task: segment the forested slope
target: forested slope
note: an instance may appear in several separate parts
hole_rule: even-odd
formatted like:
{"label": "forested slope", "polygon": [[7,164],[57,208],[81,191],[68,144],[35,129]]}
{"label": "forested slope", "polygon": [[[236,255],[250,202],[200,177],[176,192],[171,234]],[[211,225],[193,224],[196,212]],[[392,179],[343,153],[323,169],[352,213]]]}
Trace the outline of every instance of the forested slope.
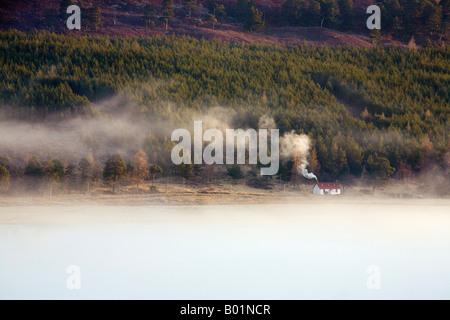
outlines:
{"label": "forested slope", "polygon": [[[66,118],[80,113],[87,117],[101,116],[102,110],[94,107],[106,98],[118,96],[137,105],[142,118],[167,123],[174,127],[190,123],[193,112],[202,113],[219,106],[233,114],[233,125],[237,127],[257,127],[259,118],[266,114],[273,117],[282,133],[292,130],[309,135],[313,140],[312,163],[316,173],[331,179],[353,176],[359,177],[372,161],[383,163],[385,158],[398,176],[418,173],[432,166],[448,173],[449,151],[449,48],[436,47],[419,50],[409,50],[393,47],[356,48],[342,47],[337,49],[328,47],[243,45],[201,40],[185,37],[118,38],[110,37],[73,37],[42,32],[28,34],[12,31],[0,33],[0,99],[4,116],[43,122],[50,117]],[[290,176],[288,164],[279,170],[286,179]],[[155,143],[163,143],[165,137],[155,132]],[[141,147],[139,140],[135,148]]]}

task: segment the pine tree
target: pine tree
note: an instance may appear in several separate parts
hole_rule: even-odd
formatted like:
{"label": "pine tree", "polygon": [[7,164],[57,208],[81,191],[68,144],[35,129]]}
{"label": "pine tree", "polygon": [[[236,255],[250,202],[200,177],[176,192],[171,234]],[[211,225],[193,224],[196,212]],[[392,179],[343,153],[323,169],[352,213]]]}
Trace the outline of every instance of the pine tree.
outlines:
{"label": "pine tree", "polygon": [[378,42],[382,39],[381,31],[378,29],[374,29],[370,31],[370,37],[372,41],[372,45],[375,46],[379,43]]}
{"label": "pine tree", "polygon": [[440,40],[442,40],[443,36],[444,36],[449,33],[450,27],[450,0],[442,0],[438,3],[441,7],[442,16],[441,17],[441,29]]}
{"label": "pine tree", "polygon": [[245,22],[247,18],[249,9],[252,4],[251,0],[238,0],[237,3],[236,15],[238,20],[242,22]]}
{"label": "pine tree", "polygon": [[65,171],[65,167],[63,163],[58,159],[53,159],[55,160],[48,161],[45,165],[44,169],[45,175],[46,176],[49,189],[49,196],[52,197],[53,193],[53,189],[56,184],[57,184],[63,179]]}
{"label": "pine tree", "polygon": [[221,5],[216,6],[214,10],[214,15],[219,22],[223,22],[226,16],[226,10],[224,5],[223,4],[219,4]]}
{"label": "pine tree", "polygon": [[43,166],[36,156],[33,156],[29,161],[25,169],[25,174],[29,179],[29,185],[34,191],[38,190],[41,185],[42,181],[43,176],[44,178],[45,171]]}
{"label": "pine tree", "polygon": [[301,23],[302,15],[303,11],[305,10],[306,4],[305,0],[286,0],[282,6],[282,15],[284,19],[284,22],[288,24],[289,25],[297,25]]}
{"label": "pine tree", "polygon": [[339,0],[339,7],[341,24],[343,28],[343,29],[348,30],[352,29],[354,27],[354,23],[353,18],[354,20],[353,11],[353,1],[351,0]]}
{"label": "pine tree", "polygon": [[6,167],[2,165],[0,165],[0,193],[5,193],[9,190],[10,184],[10,174]]}
{"label": "pine tree", "polygon": [[434,3],[429,1],[424,5],[421,16],[421,20],[423,27],[424,31],[429,34],[432,34],[439,31],[440,30],[442,11],[442,7]]}
{"label": "pine tree", "polygon": [[155,20],[155,10],[153,4],[149,3],[150,4],[146,4],[144,8],[143,17],[146,27],[150,28],[155,26],[154,18]]}
{"label": "pine tree", "polygon": [[321,10],[321,19],[322,17],[321,23],[321,27],[324,26],[330,28],[334,27],[336,24],[336,5],[334,1],[335,0],[321,0],[320,6]]}
{"label": "pine tree", "polygon": [[164,171],[162,167],[161,167],[157,164],[153,164],[150,168],[149,170],[152,177],[152,186],[154,185],[154,181],[156,177],[158,174],[162,174]]}
{"label": "pine tree", "polygon": [[235,164],[236,165],[229,166],[227,169],[227,173],[233,180],[235,184],[238,179],[242,179],[244,176],[242,172],[241,168],[239,165]]}
{"label": "pine tree", "polygon": [[87,9],[86,17],[87,23],[91,28],[97,31],[101,26],[102,25],[101,18],[101,8],[99,7],[92,7]]}
{"label": "pine tree", "polygon": [[121,181],[126,173],[127,166],[126,165],[120,154],[114,154],[108,158],[103,171],[103,176],[104,180],[112,185],[112,190],[114,194],[116,190],[116,183]]}
{"label": "pine tree", "polygon": [[368,173],[371,180],[372,188],[372,193],[374,192],[376,187],[387,183],[395,171],[395,168],[391,167],[388,158],[377,156],[379,155],[375,153],[374,155],[370,155],[367,159],[365,167]]}
{"label": "pine tree", "polygon": [[188,12],[188,17],[191,18],[191,14],[196,12],[197,8],[197,1],[195,0],[185,0],[184,3],[184,7],[187,8]]}
{"label": "pine tree", "polygon": [[170,19],[174,16],[173,7],[173,1],[171,0],[163,0],[162,3],[162,18],[165,22],[165,30],[167,33],[168,29],[168,23]]}
{"label": "pine tree", "polygon": [[89,194],[90,192],[90,187],[92,176],[92,161],[91,161],[87,158],[82,158],[81,160],[80,158],[78,165],[78,169],[80,173],[81,183],[86,185],[86,193]]}
{"label": "pine tree", "polygon": [[401,4],[403,8],[402,23],[404,28],[404,32],[405,32],[407,36],[412,36],[416,34],[420,26],[420,22],[421,14],[421,0],[402,0]]}
{"label": "pine tree", "polygon": [[248,11],[248,15],[246,20],[244,26],[245,29],[250,31],[250,32],[263,30],[264,28],[264,22],[262,17],[263,13],[258,9],[254,6],[251,6]]}
{"label": "pine tree", "polygon": [[25,175],[32,178],[42,178],[44,175],[44,168],[41,163],[36,156],[33,156],[28,163],[25,169]]}
{"label": "pine tree", "polygon": [[321,22],[321,6],[319,1],[317,0],[311,0],[308,7],[307,12],[307,25],[315,26],[319,26]]}
{"label": "pine tree", "polygon": [[45,16],[45,21],[48,27],[53,28],[57,25],[58,17],[58,13],[57,9],[53,8],[49,8],[45,13],[44,18]]}
{"label": "pine tree", "polygon": [[193,164],[186,164],[182,163],[176,167],[179,175],[184,178],[184,182],[185,182],[192,176],[193,172]]}
{"label": "pine tree", "polygon": [[211,22],[212,26],[213,31],[215,28],[215,24],[218,22],[216,18],[211,14],[207,14],[205,18],[205,21]]}
{"label": "pine tree", "polygon": [[68,193],[71,193],[77,186],[77,178],[78,172],[77,167],[75,164],[71,163],[67,166],[66,171],[64,177],[65,183]]}

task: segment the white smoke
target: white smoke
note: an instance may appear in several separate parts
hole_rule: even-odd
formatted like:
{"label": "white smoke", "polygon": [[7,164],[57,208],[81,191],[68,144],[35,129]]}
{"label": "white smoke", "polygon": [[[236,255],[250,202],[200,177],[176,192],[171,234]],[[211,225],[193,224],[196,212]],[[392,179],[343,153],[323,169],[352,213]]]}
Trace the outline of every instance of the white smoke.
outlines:
{"label": "white smoke", "polygon": [[310,145],[310,139],[307,135],[303,134],[299,135],[292,131],[290,133],[286,133],[281,139],[280,152],[281,156],[285,158],[294,158],[298,173],[308,179],[317,179],[316,175],[310,172],[306,168],[309,164],[307,160],[309,155]]}

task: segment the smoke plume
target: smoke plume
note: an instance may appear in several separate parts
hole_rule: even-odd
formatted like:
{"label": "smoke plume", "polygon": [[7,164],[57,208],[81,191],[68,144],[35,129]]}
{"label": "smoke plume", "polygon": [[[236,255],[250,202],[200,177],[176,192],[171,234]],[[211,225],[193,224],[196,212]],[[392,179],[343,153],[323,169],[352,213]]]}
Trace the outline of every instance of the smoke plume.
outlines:
{"label": "smoke plume", "polygon": [[306,168],[309,164],[307,160],[309,155],[310,145],[310,139],[307,135],[303,134],[299,135],[292,131],[290,133],[286,133],[281,139],[280,152],[282,157],[287,158],[293,158],[298,173],[308,179],[318,179],[312,172],[308,172]]}

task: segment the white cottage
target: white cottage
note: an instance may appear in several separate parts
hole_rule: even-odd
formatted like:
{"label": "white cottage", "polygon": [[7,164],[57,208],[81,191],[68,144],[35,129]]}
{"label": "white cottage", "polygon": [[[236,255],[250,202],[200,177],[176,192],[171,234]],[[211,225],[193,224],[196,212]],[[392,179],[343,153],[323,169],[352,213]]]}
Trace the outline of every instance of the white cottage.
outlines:
{"label": "white cottage", "polygon": [[326,182],[320,183],[319,182],[314,186],[313,191],[314,194],[325,195],[338,195],[342,194],[342,190],[341,186],[337,183]]}

